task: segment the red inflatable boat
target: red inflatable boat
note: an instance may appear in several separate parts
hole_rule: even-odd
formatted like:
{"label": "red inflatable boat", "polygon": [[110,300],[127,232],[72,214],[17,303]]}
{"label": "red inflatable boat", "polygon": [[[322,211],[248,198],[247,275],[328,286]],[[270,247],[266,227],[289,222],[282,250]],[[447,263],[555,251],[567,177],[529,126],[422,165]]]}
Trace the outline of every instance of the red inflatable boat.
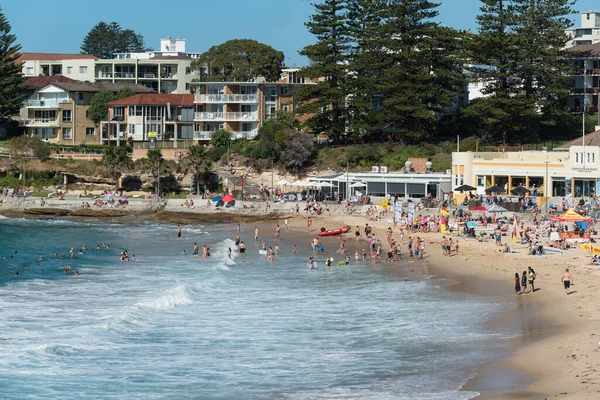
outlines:
{"label": "red inflatable boat", "polygon": [[350,231],[351,227],[349,226],[343,226],[345,227],[328,230],[322,231],[317,234],[320,236],[326,236],[339,235],[347,232]]}

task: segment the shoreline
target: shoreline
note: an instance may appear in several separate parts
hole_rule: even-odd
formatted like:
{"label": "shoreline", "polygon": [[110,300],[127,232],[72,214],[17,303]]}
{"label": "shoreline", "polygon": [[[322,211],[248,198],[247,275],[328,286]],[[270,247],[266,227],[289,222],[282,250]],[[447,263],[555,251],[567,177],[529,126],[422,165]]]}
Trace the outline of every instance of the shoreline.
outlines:
{"label": "shoreline", "polygon": [[[426,241],[426,251],[424,259],[428,275],[457,282],[441,289],[453,292],[514,299],[516,306],[516,317],[508,310],[491,316],[486,323],[489,330],[502,324],[519,322],[520,337],[509,339],[503,346],[510,355],[483,364],[460,390],[481,393],[475,398],[483,400],[551,398],[562,399],[586,399],[597,395],[600,391],[596,368],[600,362],[598,343],[600,339],[600,312],[595,309],[597,297],[595,281],[600,274],[593,266],[584,265],[589,256],[580,248],[569,250],[567,255],[552,254],[545,258],[529,256],[516,245],[514,254],[500,254],[493,243],[480,243],[460,238],[461,252],[447,261],[439,248],[440,233],[415,233]],[[98,218],[95,222],[125,223],[142,220],[175,224],[196,224],[209,221],[220,223],[233,222],[270,224],[283,223],[284,214],[273,214],[195,213],[191,210],[165,211],[167,218],[148,213],[138,213],[127,209],[124,218]],[[290,228],[305,236],[308,242],[319,230],[320,226],[331,228],[347,225],[363,227],[366,221],[381,240],[386,238],[385,231],[389,225],[386,221],[367,221],[365,217],[356,215],[313,216],[313,230],[306,230],[306,214],[297,216],[287,215],[290,219]],[[515,270],[526,269],[527,265],[533,266],[537,273],[536,293],[515,296],[512,280]],[[575,288],[570,296],[565,296],[559,277],[566,266],[574,273]],[[46,219],[47,215],[30,214],[20,211],[20,217],[35,219]],[[348,248],[354,245],[354,236],[347,235]],[[71,219],[70,216],[56,214],[57,219]],[[0,215],[14,216],[0,208]],[[72,216],[84,221],[90,216]],[[379,272],[394,270],[386,266]],[[363,235],[360,243],[366,243]],[[404,245],[401,252],[407,254]]]}

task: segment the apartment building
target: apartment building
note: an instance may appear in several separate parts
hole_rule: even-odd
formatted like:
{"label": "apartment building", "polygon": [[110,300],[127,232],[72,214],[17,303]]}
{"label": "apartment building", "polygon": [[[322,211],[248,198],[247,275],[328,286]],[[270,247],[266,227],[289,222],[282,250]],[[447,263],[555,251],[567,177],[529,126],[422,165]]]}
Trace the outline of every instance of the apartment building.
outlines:
{"label": "apartment building", "polygon": [[[35,90],[31,96],[24,102],[20,112],[19,125],[25,129],[28,135],[36,136],[43,140],[53,143],[73,145],[84,144],[99,144],[101,139],[99,133],[93,121],[89,120],[87,114],[92,97],[98,92],[105,90],[116,92],[125,85],[105,84],[93,84],[88,82],[70,81],[55,81]],[[141,85],[127,85],[137,93],[151,92],[148,88]]]}
{"label": "apartment building", "polygon": [[195,140],[210,140],[212,132],[222,129],[232,132],[235,139],[247,138],[251,139],[255,137],[264,122],[275,115],[278,110],[285,110],[293,113],[295,109],[293,102],[294,93],[300,86],[313,84],[312,82],[306,81],[298,75],[299,68],[283,69],[281,79],[277,82],[262,82],[258,79],[254,82],[203,82],[195,84],[195,91],[194,102],[196,106],[194,117],[195,125]]}
{"label": "apartment building", "polygon": [[96,82],[120,84],[140,84],[160,93],[172,93],[177,94],[190,93],[190,85],[194,79],[199,79],[200,73],[191,69],[191,63],[201,54],[185,52],[185,39],[164,38],[160,40],[160,51],[149,51],[141,53],[117,53],[113,59],[99,59],[95,56],[76,54],[44,53],[21,53],[19,61],[23,63],[23,73],[25,77],[41,76],[63,76],[80,81]]}
{"label": "apartment building", "polygon": [[580,12],[580,24],[565,31],[572,39],[567,43],[567,47],[571,47],[581,45],[590,45],[600,43],[600,12],[598,11],[588,10],[590,11]]}
{"label": "apartment building", "polygon": [[588,113],[594,113],[598,112],[598,98],[600,91],[600,43],[575,46],[567,49],[568,59],[573,68],[571,69],[572,88],[569,93],[568,102],[568,110],[574,113],[580,113],[584,111]]}
{"label": "apartment building", "polygon": [[101,143],[115,145],[129,144],[135,147],[150,148],[158,142],[165,142],[169,143],[192,140],[194,139],[194,96],[190,94],[164,94],[150,93],[135,95],[108,103],[109,119],[100,123]]}

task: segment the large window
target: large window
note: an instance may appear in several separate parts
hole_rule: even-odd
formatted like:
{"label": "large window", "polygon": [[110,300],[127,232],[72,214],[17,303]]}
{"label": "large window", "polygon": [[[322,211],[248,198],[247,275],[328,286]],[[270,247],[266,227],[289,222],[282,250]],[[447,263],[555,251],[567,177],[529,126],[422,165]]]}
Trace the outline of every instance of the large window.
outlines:
{"label": "large window", "polygon": [[123,106],[113,107],[113,119],[117,121],[123,121],[124,117],[124,108]]}
{"label": "large window", "polygon": [[62,139],[64,140],[68,140],[72,139],[72,129],[70,128],[62,128]]}
{"label": "large window", "polygon": [[34,113],[34,118],[37,120],[41,120],[38,122],[44,122],[46,123],[51,121],[55,121],[57,117],[56,112],[55,110],[36,110]]}
{"label": "large window", "polygon": [[71,122],[72,120],[72,111],[70,110],[63,110],[62,113],[62,121],[65,122]]}

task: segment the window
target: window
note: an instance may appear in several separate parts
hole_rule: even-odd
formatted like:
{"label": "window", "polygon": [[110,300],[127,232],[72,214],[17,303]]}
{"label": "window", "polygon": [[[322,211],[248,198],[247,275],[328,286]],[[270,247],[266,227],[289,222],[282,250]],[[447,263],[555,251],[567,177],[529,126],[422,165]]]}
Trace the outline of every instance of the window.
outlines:
{"label": "window", "polygon": [[123,121],[124,119],[124,107],[122,106],[118,106],[120,107],[114,107],[113,110],[113,120],[118,121]]}
{"label": "window", "polygon": [[190,90],[190,83],[186,83],[185,86],[185,90],[188,91]]}
{"label": "window", "polygon": [[70,110],[63,110],[62,113],[62,121],[65,122],[71,122],[72,120],[72,111]]}
{"label": "window", "polygon": [[73,73],[73,67],[71,66],[67,66],[66,69],[66,73],[69,75]]}
{"label": "window", "polygon": [[281,86],[280,89],[280,94],[283,95],[287,95],[289,92],[289,87],[287,86]]}
{"label": "window", "polygon": [[86,66],[80,66],[79,69],[79,73],[82,74],[87,74],[88,67]]}
{"label": "window", "polygon": [[95,128],[88,128],[90,127],[86,128],[86,136],[91,136],[95,135]]}
{"label": "window", "polygon": [[586,19],[589,20],[590,20],[590,15],[588,12],[586,15]]}
{"label": "window", "polygon": [[130,135],[134,135],[135,133],[135,125],[133,124],[129,124],[129,127],[128,132]]}
{"label": "window", "polygon": [[62,128],[62,138],[63,140],[67,140],[72,139],[72,132],[71,128]]}
{"label": "window", "polygon": [[26,75],[34,75],[34,68],[32,67],[27,67],[26,70]]}

